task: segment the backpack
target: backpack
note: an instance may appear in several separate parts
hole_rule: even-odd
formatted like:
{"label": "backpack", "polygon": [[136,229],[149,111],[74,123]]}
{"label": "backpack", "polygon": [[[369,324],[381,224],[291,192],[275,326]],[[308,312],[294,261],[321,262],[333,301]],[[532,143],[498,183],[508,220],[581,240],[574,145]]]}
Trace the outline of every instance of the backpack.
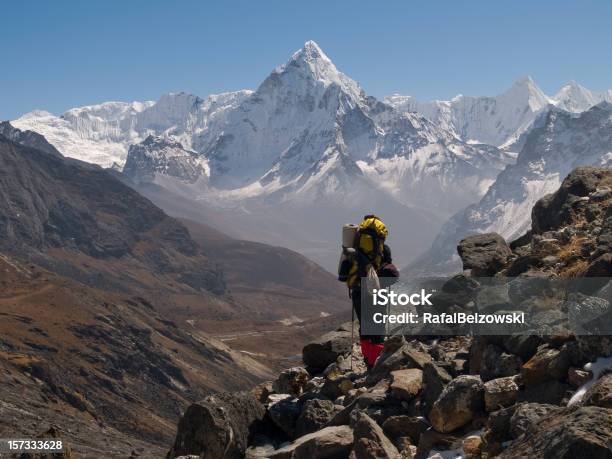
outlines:
{"label": "backpack", "polygon": [[366,277],[379,270],[383,263],[384,242],[388,235],[388,231],[385,225],[379,218],[374,215],[366,215],[363,220],[358,226],[353,245],[353,249],[347,257],[347,263],[344,264],[348,269],[348,275],[338,277],[346,281],[347,285],[351,288],[356,287],[360,284],[361,277]]}

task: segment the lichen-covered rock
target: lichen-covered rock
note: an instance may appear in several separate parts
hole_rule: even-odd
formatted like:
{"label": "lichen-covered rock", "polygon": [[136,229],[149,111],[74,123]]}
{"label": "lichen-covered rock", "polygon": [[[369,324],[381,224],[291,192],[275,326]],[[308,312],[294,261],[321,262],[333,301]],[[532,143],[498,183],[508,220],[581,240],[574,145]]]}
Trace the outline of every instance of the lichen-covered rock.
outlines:
{"label": "lichen-covered rock", "polygon": [[336,408],[333,402],[328,400],[316,399],[312,399],[305,401],[301,412],[296,422],[296,436],[299,437],[316,431],[322,428],[329,422],[336,412]]}
{"label": "lichen-covered rock", "polygon": [[548,195],[536,202],[532,211],[532,231],[536,234],[540,234],[546,231],[559,228],[573,221],[576,213],[576,208],[575,203],[580,198],[586,198],[592,193],[596,191],[599,184],[607,172],[604,168],[584,167],[579,167],[570,173],[563,181],[558,191],[552,194]]}
{"label": "lichen-covered rock", "polygon": [[354,437],[354,441],[353,452],[355,459],[400,459],[400,454],[394,444],[388,439],[379,425],[365,413],[358,413],[353,427]]}
{"label": "lichen-covered rock", "polygon": [[509,432],[512,438],[517,438],[533,429],[536,424],[543,418],[559,410],[560,408],[553,405],[534,403],[521,403],[516,406],[510,419]]}
{"label": "lichen-covered rock", "polygon": [[609,443],[612,436],[612,410],[599,407],[588,406],[575,409],[560,409],[540,418],[528,428],[526,434],[513,443],[498,456],[503,459],[512,459],[520,457],[539,458],[572,459],[610,459],[612,454],[609,448]]}
{"label": "lichen-covered rock", "polygon": [[476,414],[484,409],[484,386],[479,376],[463,375],[458,377],[448,384],[434,404],[429,414],[429,419],[433,427],[438,431],[444,433],[449,433],[465,425],[473,419]]}
{"label": "lichen-covered rock", "polygon": [[490,380],[484,384],[484,393],[485,407],[487,412],[495,411],[501,408],[506,407],[515,403],[517,399],[519,388],[515,381],[515,377],[506,377]]}
{"label": "lichen-covered rock", "polygon": [[421,390],[423,378],[423,372],[419,369],[414,368],[410,369],[398,370],[391,372],[392,381],[390,387],[391,395],[395,398],[401,400],[408,401],[415,397]]}
{"label": "lichen-covered rock", "polygon": [[591,386],[584,395],[583,402],[584,405],[591,405],[605,408],[612,409],[612,373],[608,373],[602,377]]}
{"label": "lichen-covered rock", "polygon": [[567,353],[559,350],[543,346],[538,349],[536,354],[527,362],[522,366],[521,372],[525,386],[535,385],[550,380],[561,380],[565,379],[571,362]]}
{"label": "lichen-covered rock", "polygon": [[292,367],[294,368],[287,369],[281,372],[273,384],[273,390],[278,393],[285,393],[297,396],[301,395],[310,378],[309,373],[304,368],[298,367]]}

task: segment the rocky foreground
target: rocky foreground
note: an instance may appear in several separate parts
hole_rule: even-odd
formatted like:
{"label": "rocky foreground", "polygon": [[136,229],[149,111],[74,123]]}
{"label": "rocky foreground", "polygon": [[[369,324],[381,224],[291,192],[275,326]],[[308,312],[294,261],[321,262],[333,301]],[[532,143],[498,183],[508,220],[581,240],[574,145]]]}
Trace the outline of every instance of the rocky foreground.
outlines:
{"label": "rocky foreground", "polygon": [[[303,351],[304,366],[284,370],[274,382],[266,383],[249,392],[212,395],[189,407],[180,421],[175,442],[167,456],[171,459],[182,457],[219,459],[248,458],[298,459],[305,458],[493,458],[612,458],[612,371],[612,339],[608,336],[576,336],[567,330],[550,335],[421,337],[417,339],[399,336],[388,339],[376,365],[367,372],[355,345],[352,362],[350,323],[306,346]],[[559,191],[540,200],[533,209],[531,232],[509,245],[496,234],[472,236],[460,242],[458,249],[466,270],[452,279],[453,285],[473,281],[479,276],[568,277],[612,277],[612,170],[580,167],[567,177]]]}

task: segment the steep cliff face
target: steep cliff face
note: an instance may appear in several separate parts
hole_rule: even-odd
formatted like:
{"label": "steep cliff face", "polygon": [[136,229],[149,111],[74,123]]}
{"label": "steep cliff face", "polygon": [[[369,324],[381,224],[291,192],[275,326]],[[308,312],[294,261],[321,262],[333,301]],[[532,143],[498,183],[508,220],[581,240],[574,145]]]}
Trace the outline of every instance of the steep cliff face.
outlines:
{"label": "steep cliff face", "polygon": [[[438,458],[443,457],[517,457],[610,458],[609,439],[612,435],[612,378],[603,375],[612,367],[612,341],[609,336],[585,336],[563,327],[555,329],[555,333],[488,336],[396,336],[388,338],[374,367],[365,369],[358,346],[352,346],[349,322],[306,346],[303,351],[304,366],[284,370],[275,381],[258,386],[250,394],[240,393],[207,398],[189,408],[179,424],[176,440],[167,457],[190,454],[206,458],[258,457],[275,458],[328,457]],[[557,191],[539,200],[533,209],[533,227],[510,246],[497,233],[470,236],[458,244],[465,271],[444,283],[439,294],[448,293],[445,302],[454,310],[473,307],[469,303],[485,275],[503,281],[538,279],[612,276],[610,249],[612,213],[612,168],[581,167],[568,174]],[[593,296],[584,299],[601,305],[603,315],[611,318],[612,310],[604,279],[599,279]],[[248,418],[235,418],[236,406],[249,413]],[[536,293],[521,292],[537,303]],[[494,305],[500,298],[488,296]]]}

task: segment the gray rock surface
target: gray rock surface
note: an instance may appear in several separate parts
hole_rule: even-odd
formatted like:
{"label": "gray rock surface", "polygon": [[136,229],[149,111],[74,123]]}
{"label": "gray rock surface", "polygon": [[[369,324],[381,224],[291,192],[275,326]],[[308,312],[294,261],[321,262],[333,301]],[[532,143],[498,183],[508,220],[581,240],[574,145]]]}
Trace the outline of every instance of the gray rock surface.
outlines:
{"label": "gray rock surface", "polygon": [[178,425],[178,430],[174,444],[167,456],[168,459],[172,459],[182,455],[200,455],[202,459],[238,459],[244,456],[252,432],[263,419],[265,414],[265,408],[249,393],[241,393],[229,394],[225,393],[210,396],[199,402],[192,404],[181,418]]}

